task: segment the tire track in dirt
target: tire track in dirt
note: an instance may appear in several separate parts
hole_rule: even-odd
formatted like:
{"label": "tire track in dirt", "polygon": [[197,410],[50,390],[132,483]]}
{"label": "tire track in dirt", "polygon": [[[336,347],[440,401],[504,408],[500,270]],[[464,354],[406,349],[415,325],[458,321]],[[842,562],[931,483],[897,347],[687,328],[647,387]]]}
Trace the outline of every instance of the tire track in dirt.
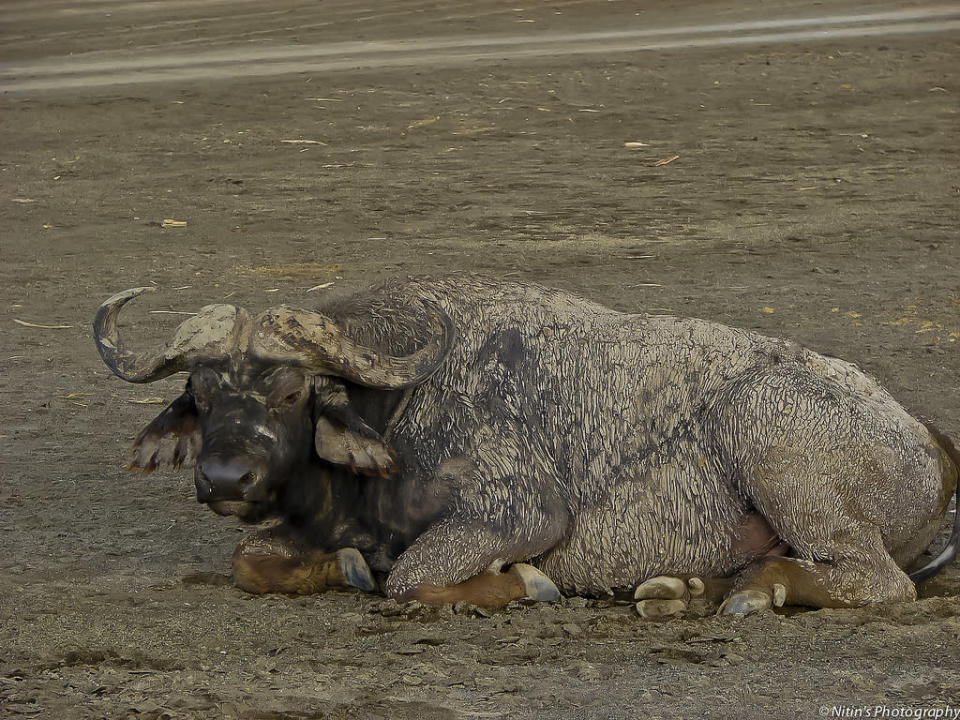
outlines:
{"label": "tire track in dirt", "polygon": [[387,41],[346,42],[309,45],[258,47],[239,46],[190,54],[164,52],[98,55],[101,59],[85,60],[75,57],[0,64],[0,91],[9,92],[75,89],[133,83],[176,82],[243,77],[261,77],[306,72],[338,72],[355,70],[453,66],[466,63],[493,62],[578,54],[610,54],[747,45],[811,42],[873,36],[960,31],[960,9],[953,5],[873,13],[614,31],[570,33],[554,32],[519,35],[456,36]]}

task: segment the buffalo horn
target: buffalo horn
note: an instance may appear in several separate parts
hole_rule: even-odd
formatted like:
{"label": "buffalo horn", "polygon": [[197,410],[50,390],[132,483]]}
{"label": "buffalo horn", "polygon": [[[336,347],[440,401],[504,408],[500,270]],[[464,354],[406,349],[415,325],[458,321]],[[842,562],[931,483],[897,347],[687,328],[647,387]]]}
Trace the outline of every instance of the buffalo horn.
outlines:
{"label": "buffalo horn", "polygon": [[383,389],[396,389],[420,384],[437,370],[450,348],[453,338],[453,324],[448,315],[431,303],[424,302],[429,329],[429,338],[424,346],[407,356],[393,356],[352,340],[334,320],[320,313],[281,305],[266,311],[256,318],[251,340],[251,353],[267,361],[289,363],[338,376],[368,387]]}
{"label": "buffalo horn", "polygon": [[178,327],[173,338],[158,352],[134,352],[124,347],[120,338],[117,321],[121,309],[128,301],[154,288],[142,287],[123,291],[106,300],[97,311],[94,322],[94,336],[98,350],[104,361],[117,376],[129,382],[144,383],[155,381],[189,368],[191,361],[198,359],[217,359],[235,354],[239,349],[242,337],[249,327],[249,315],[243,310],[231,305],[208,305]]}

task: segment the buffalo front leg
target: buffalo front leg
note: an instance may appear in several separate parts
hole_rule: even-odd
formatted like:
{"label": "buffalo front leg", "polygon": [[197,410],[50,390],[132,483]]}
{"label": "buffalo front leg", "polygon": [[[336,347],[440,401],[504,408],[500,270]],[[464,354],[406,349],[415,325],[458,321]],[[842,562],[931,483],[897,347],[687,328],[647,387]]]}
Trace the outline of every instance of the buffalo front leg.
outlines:
{"label": "buffalo front leg", "polygon": [[414,600],[434,606],[464,602],[486,608],[499,608],[514,600],[527,599],[550,602],[559,599],[560,595],[559,591],[550,579],[535,567],[521,562],[510,566],[508,570],[502,571],[495,564],[489,569],[462,582],[450,585],[438,585],[430,583],[423,583],[400,595],[398,600]]}
{"label": "buffalo front leg", "polygon": [[[431,527],[398,559],[386,582],[386,595],[401,601],[414,600],[433,605],[463,602],[490,608],[502,607],[513,600],[528,598],[541,601],[553,601],[561,596],[553,582],[535,567],[518,561],[540,554],[554,544],[553,538],[507,538],[486,526],[445,521]],[[508,563],[514,563],[504,573],[500,570]]]}
{"label": "buffalo front leg", "polygon": [[376,589],[376,584],[368,566],[359,551],[353,548],[346,548],[331,552],[324,552],[308,546],[291,529],[281,526],[256,533],[239,544],[234,552],[232,562],[234,583],[242,589],[252,593],[311,594],[334,588],[354,587],[369,592]]}

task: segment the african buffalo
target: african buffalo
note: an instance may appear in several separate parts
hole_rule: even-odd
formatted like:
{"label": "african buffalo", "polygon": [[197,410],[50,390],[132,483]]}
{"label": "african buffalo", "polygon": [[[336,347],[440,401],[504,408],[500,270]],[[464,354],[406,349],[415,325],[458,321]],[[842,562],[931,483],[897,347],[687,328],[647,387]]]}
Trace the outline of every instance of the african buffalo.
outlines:
{"label": "african buffalo", "polygon": [[721,611],[741,614],[785,604],[833,608],[916,598],[914,582],[937,571],[955,557],[960,519],[947,549],[918,574],[904,573],[933,539],[958,488],[959,452],[944,436],[910,416],[875,380],[851,364],[784,341],[698,319],[619,313],[558,290],[473,276],[438,279],[394,281],[310,311],[280,305],[254,317],[239,307],[211,304],[183,323],[162,350],[134,354],[120,341],[117,319],[122,306],[147,288],[122,292],[102,304],[95,319],[95,341],[106,364],[123,380],[148,383],[180,371],[190,372],[185,391],[140,433],[133,446],[131,466],[148,472],[167,462],[175,467],[194,461],[197,498],[217,512],[253,522],[276,516],[283,521],[243,541],[232,558],[235,582],[253,592],[314,593],[332,585],[375,589],[374,571],[388,574],[382,589],[391,597],[437,604],[461,601],[496,607],[516,598],[552,599],[562,592],[595,596],[634,587],[643,603],[681,600],[703,586],[696,578],[733,578]]}

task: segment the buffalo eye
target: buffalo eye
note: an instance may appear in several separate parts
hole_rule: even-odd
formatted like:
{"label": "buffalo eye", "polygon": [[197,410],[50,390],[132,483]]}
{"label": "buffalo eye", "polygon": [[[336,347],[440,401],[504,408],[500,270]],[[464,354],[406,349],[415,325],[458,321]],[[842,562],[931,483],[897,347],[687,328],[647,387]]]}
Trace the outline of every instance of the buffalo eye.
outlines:
{"label": "buffalo eye", "polygon": [[291,368],[281,366],[266,373],[256,382],[265,394],[268,407],[277,408],[287,407],[298,403],[304,398],[306,390],[305,383],[305,377],[301,371]]}
{"label": "buffalo eye", "polygon": [[267,397],[267,402],[268,406],[276,408],[284,408],[293,406],[300,402],[304,396],[304,389],[300,387],[293,389],[285,389],[277,389]]}
{"label": "buffalo eye", "polygon": [[302,398],[303,394],[303,389],[298,389],[292,392],[291,392],[284,397],[281,403],[285,405],[291,405],[296,403]]}

